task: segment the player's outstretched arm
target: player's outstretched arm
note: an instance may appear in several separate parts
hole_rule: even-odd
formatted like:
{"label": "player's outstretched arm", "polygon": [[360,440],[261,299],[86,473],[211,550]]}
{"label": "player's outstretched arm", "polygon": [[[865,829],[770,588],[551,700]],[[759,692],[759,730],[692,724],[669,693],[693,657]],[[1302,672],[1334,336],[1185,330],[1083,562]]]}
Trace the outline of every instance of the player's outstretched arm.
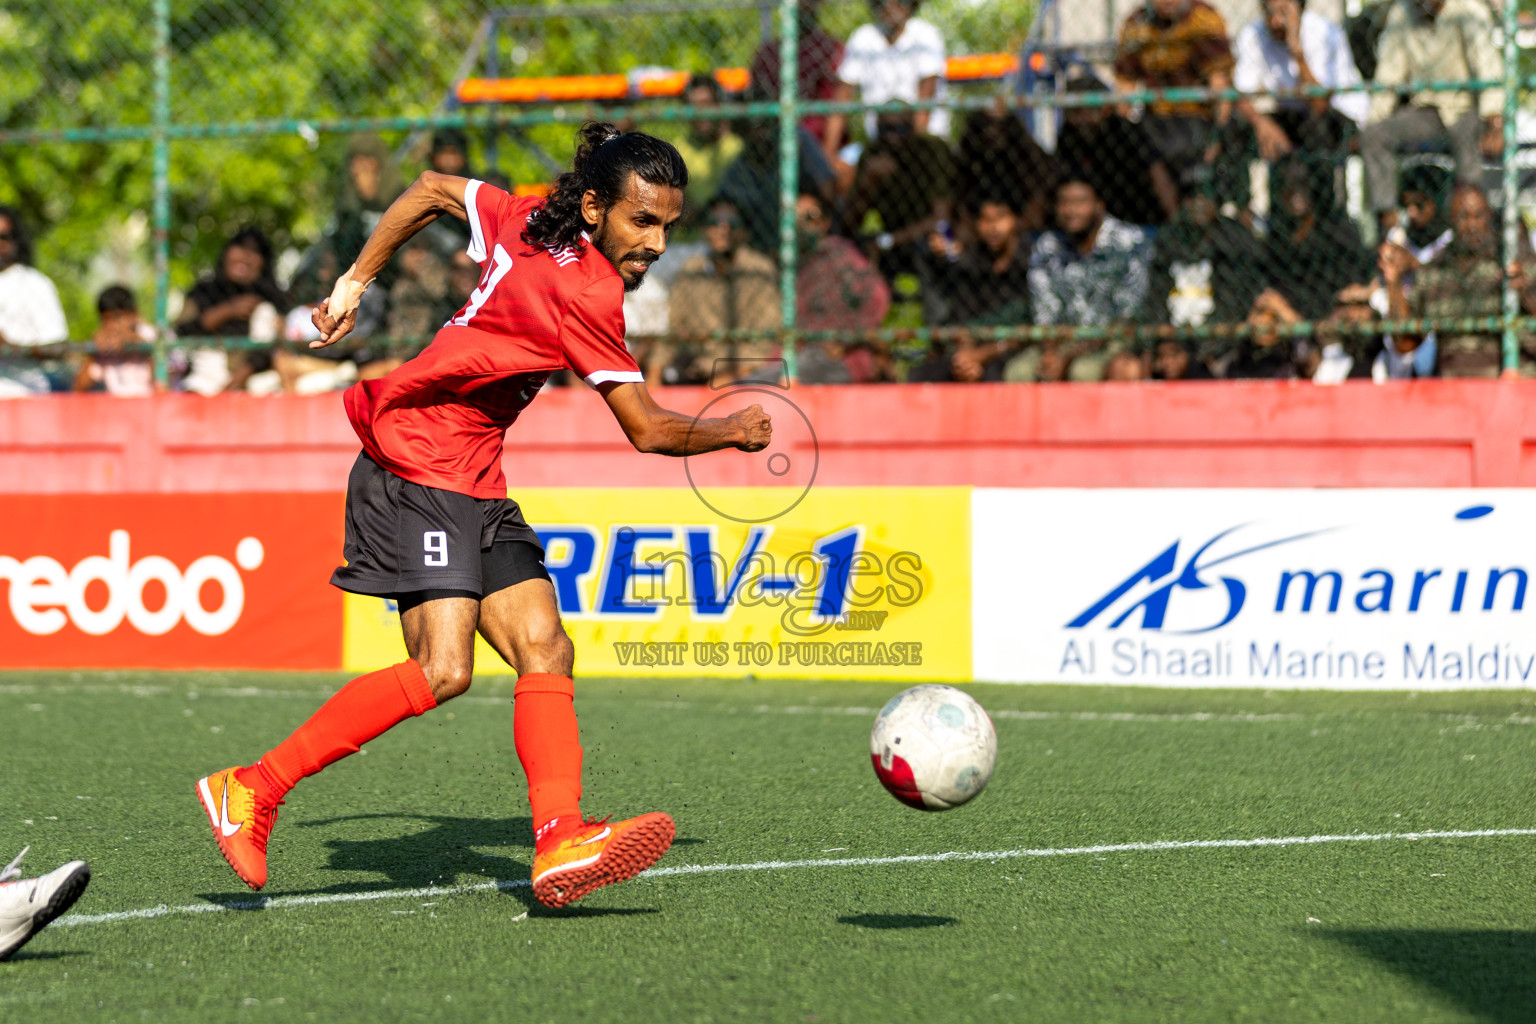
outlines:
{"label": "player's outstretched arm", "polygon": [[686,456],[730,448],[751,452],[760,451],[770,443],[772,430],[770,418],[760,405],[753,405],[722,418],[699,419],[663,409],[657,404],[643,382],[600,384],[599,390],[630,441],[638,451],[675,456]]}
{"label": "player's outstretched arm", "polygon": [[362,295],[395,252],[420,230],[445,212],[466,221],[465,189],[470,179],[429,171],[422,173],[386,210],[351,268],[339,278],[331,295],[315,311],[312,318],[322,337],[310,343],[310,348],[321,348],[338,341],[352,331]]}

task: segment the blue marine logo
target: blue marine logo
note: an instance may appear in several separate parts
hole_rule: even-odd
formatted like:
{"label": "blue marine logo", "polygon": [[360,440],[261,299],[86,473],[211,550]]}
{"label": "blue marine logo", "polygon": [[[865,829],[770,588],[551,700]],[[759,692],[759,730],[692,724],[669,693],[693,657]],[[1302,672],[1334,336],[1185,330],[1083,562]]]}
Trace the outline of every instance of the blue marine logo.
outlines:
{"label": "blue marine logo", "polygon": [[1167,629],[1169,633],[1196,634],[1214,631],[1232,622],[1242,610],[1249,591],[1242,580],[1232,575],[1209,575],[1214,569],[1248,555],[1330,532],[1326,530],[1308,532],[1261,543],[1225,554],[1211,552],[1224,539],[1253,524],[1241,524],[1218,533],[1202,545],[1180,565],[1179,551],[1182,541],[1176,541],[1069,622],[1067,628],[1081,629],[1092,623],[1140,588],[1151,587],[1151,591],[1133,602],[1108,622],[1108,629],[1117,629],[1140,610],[1139,628],[1163,632],[1173,594],[1177,591],[1202,591],[1220,584],[1225,589],[1226,607],[1218,622],[1196,628],[1179,630]]}

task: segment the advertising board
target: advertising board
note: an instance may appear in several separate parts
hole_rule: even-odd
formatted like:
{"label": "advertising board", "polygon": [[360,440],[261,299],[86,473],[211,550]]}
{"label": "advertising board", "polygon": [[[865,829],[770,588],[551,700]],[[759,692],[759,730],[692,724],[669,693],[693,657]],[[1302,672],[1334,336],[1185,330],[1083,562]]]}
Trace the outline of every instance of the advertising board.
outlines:
{"label": "advertising board", "polygon": [[342,596],[325,582],[341,551],[342,499],[338,494],[10,495],[0,505],[0,575],[7,601],[0,613],[0,649],[5,667],[335,669],[340,661]]}
{"label": "advertising board", "polygon": [[[709,498],[718,508],[794,507],[767,522],[740,522],[704,506],[694,492],[681,489],[519,489],[518,500],[546,546],[546,560],[566,625],[577,646],[577,672],[585,675],[727,676],[964,680],[971,674],[969,501],[967,488],[826,488],[785,490],[777,502],[771,488],[713,489]],[[390,664],[405,657],[393,603],[349,594],[346,611],[345,667],[356,672]],[[476,672],[509,670],[481,640],[476,657]]]}
{"label": "advertising board", "polygon": [[974,676],[983,681],[1122,683],[1180,686],[1369,689],[1519,688],[1536,686],[1536,642],[1527,588],[1536,565],[1536,494],[1523,490],[1414,489],[1332,490],[977,490],[973,492]]}

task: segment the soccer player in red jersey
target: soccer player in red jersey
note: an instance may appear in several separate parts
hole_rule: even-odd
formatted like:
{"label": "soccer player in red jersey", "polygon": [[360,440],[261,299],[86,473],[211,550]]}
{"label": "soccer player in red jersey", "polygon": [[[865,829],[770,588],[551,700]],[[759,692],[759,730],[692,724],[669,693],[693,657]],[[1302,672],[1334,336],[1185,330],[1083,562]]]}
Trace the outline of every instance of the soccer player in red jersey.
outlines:
{"label": "soccer player in red jersey", "polygon": [[199,780],[197,788],[220,850],[239,877],[255,890],[267,882],[266,846],[279,804],[294,785],[398,724],[464,692],[471,682],[476,631],[520,674],[514,690],[514,741],[528,780],[535,838],[532,890],[545,905],[562,906],[600,887],[632,877],[664,855],[676,831],[670,816],[656,812],[616,823],[583,821],[579,807],[582,752],[573,705],[573,645],[563,629],[540,542],[509,495],[501,464],[506,432],[553,372],[569,366],[600,394],[639,451],[681,456],[730,448],[760,452],[771,439],[770,419],[757,404],[720,419],[694,419],[659,408],[624,343],[623,294],[639,286],[682,212],[688,170],[675,147],[648,135],[594,122],[583,127],[575,162],[546,199],[518,199],[486,183],[427,171],[386,211],[357,259],[314,315],[323,346],[339,341],[353,328],[361,296],[395,251],[444,212],[467,220],[472,234],[467,253],[483,267],[479,286],[423,352],[386,376],[350,387],[343,400],[363,447],[347,483],[345,559],[331,582],[351,592],[392,597],[398,602],[408,661],[352,680],[295,732],[251,766],[229,768]]}

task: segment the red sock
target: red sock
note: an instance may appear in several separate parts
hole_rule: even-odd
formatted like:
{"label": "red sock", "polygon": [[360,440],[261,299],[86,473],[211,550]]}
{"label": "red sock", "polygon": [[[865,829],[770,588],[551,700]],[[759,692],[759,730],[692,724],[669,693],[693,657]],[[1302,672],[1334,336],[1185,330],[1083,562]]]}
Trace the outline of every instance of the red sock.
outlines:
{"label": "red sock", "polygon": [[514,739],[517,753],[528,779],[535,835],[558,818],[556,832],[563,834],[568,824],[572,829],[581,823],[580,810],[582,751],[573,703],[574,687],[571,677],[545,673],[531,673],[520,676],[514,691]]}
{"label": "red sock", "polygon": [[433,709],[437,703],[417,661],[410,660],[355,679],[326,701],[314,715],[255,765],[240,770],[236,776],[241,783],[255,789],[259,801],[273,806],[301,779],[358,750],[362,744],[382,734],[405,719]]}

